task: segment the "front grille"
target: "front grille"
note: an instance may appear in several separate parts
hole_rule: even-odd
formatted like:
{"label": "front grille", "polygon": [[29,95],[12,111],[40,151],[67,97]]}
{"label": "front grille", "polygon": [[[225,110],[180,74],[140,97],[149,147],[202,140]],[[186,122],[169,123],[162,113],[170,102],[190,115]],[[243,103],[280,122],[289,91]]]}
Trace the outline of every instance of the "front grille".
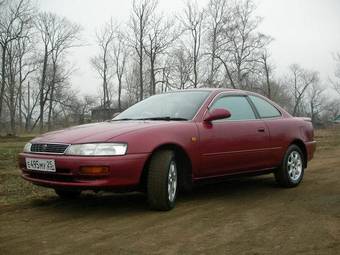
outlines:
{"label": "front grille", "polygon": [[49,153],[62,154],[65,152],[69,145],[65,144],[32,144],[31,147],[31,152],[42,153]]}

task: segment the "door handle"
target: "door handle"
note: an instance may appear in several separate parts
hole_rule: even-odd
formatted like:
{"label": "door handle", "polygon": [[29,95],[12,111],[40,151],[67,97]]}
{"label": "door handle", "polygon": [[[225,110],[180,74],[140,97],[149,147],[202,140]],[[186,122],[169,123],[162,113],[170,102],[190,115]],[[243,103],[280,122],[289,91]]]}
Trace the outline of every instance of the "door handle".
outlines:
{"label": "door handle", "polygon": [[261,132],[265,132],[265,128],[260,128],[256,131]]}

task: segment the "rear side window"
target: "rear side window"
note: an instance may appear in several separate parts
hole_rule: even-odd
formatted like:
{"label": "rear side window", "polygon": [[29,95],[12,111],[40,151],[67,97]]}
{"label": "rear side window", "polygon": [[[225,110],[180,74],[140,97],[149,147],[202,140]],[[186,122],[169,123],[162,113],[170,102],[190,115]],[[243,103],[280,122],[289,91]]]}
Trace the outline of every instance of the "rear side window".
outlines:
{"label": "rear side window", "polygon": [[280,117],[281,115],[281,114],[275,107],[265,100],[259,97],[255,96],[249,96],[249,97],[254,104],[261,118],[267,118]]}
{"label": "rear side window", "polygon": [[243,96],[227,96],[220,98],[215,101],[210,109],[213,110],[211,109],[221,108],[229,110],[231,114],[231,117],[227,119],[230,120],[251,120],[256,119],[256,117],[247,99]]}

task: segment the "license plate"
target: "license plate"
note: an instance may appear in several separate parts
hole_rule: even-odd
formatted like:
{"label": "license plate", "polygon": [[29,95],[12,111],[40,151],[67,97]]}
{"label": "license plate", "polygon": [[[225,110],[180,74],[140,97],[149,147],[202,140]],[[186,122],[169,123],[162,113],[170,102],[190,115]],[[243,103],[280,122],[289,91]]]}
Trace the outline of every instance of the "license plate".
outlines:
{"label": "license plate", "polygon": [[56,172],[55,163],[55,161],[54,160],[46,159],[36,159],[26,158],[26,168],[30,170],[41,171],[52,172]]}

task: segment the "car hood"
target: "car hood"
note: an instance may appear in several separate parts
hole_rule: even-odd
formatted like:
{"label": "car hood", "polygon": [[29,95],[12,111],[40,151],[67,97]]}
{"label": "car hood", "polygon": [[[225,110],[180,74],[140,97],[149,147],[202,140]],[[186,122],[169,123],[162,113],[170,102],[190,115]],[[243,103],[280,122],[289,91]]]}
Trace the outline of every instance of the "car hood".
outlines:
{"label": "car hood", "polygon": [[31,142],[36,143],[64,143],[71,144],[82,143],[101,142],[105,142],[110,140],[120,135],[157,125],[166,125],[167,122],[161,121],[113,121],[111,122],[105,122],[82,125],[47,133],[40,136],[32,140]]}

